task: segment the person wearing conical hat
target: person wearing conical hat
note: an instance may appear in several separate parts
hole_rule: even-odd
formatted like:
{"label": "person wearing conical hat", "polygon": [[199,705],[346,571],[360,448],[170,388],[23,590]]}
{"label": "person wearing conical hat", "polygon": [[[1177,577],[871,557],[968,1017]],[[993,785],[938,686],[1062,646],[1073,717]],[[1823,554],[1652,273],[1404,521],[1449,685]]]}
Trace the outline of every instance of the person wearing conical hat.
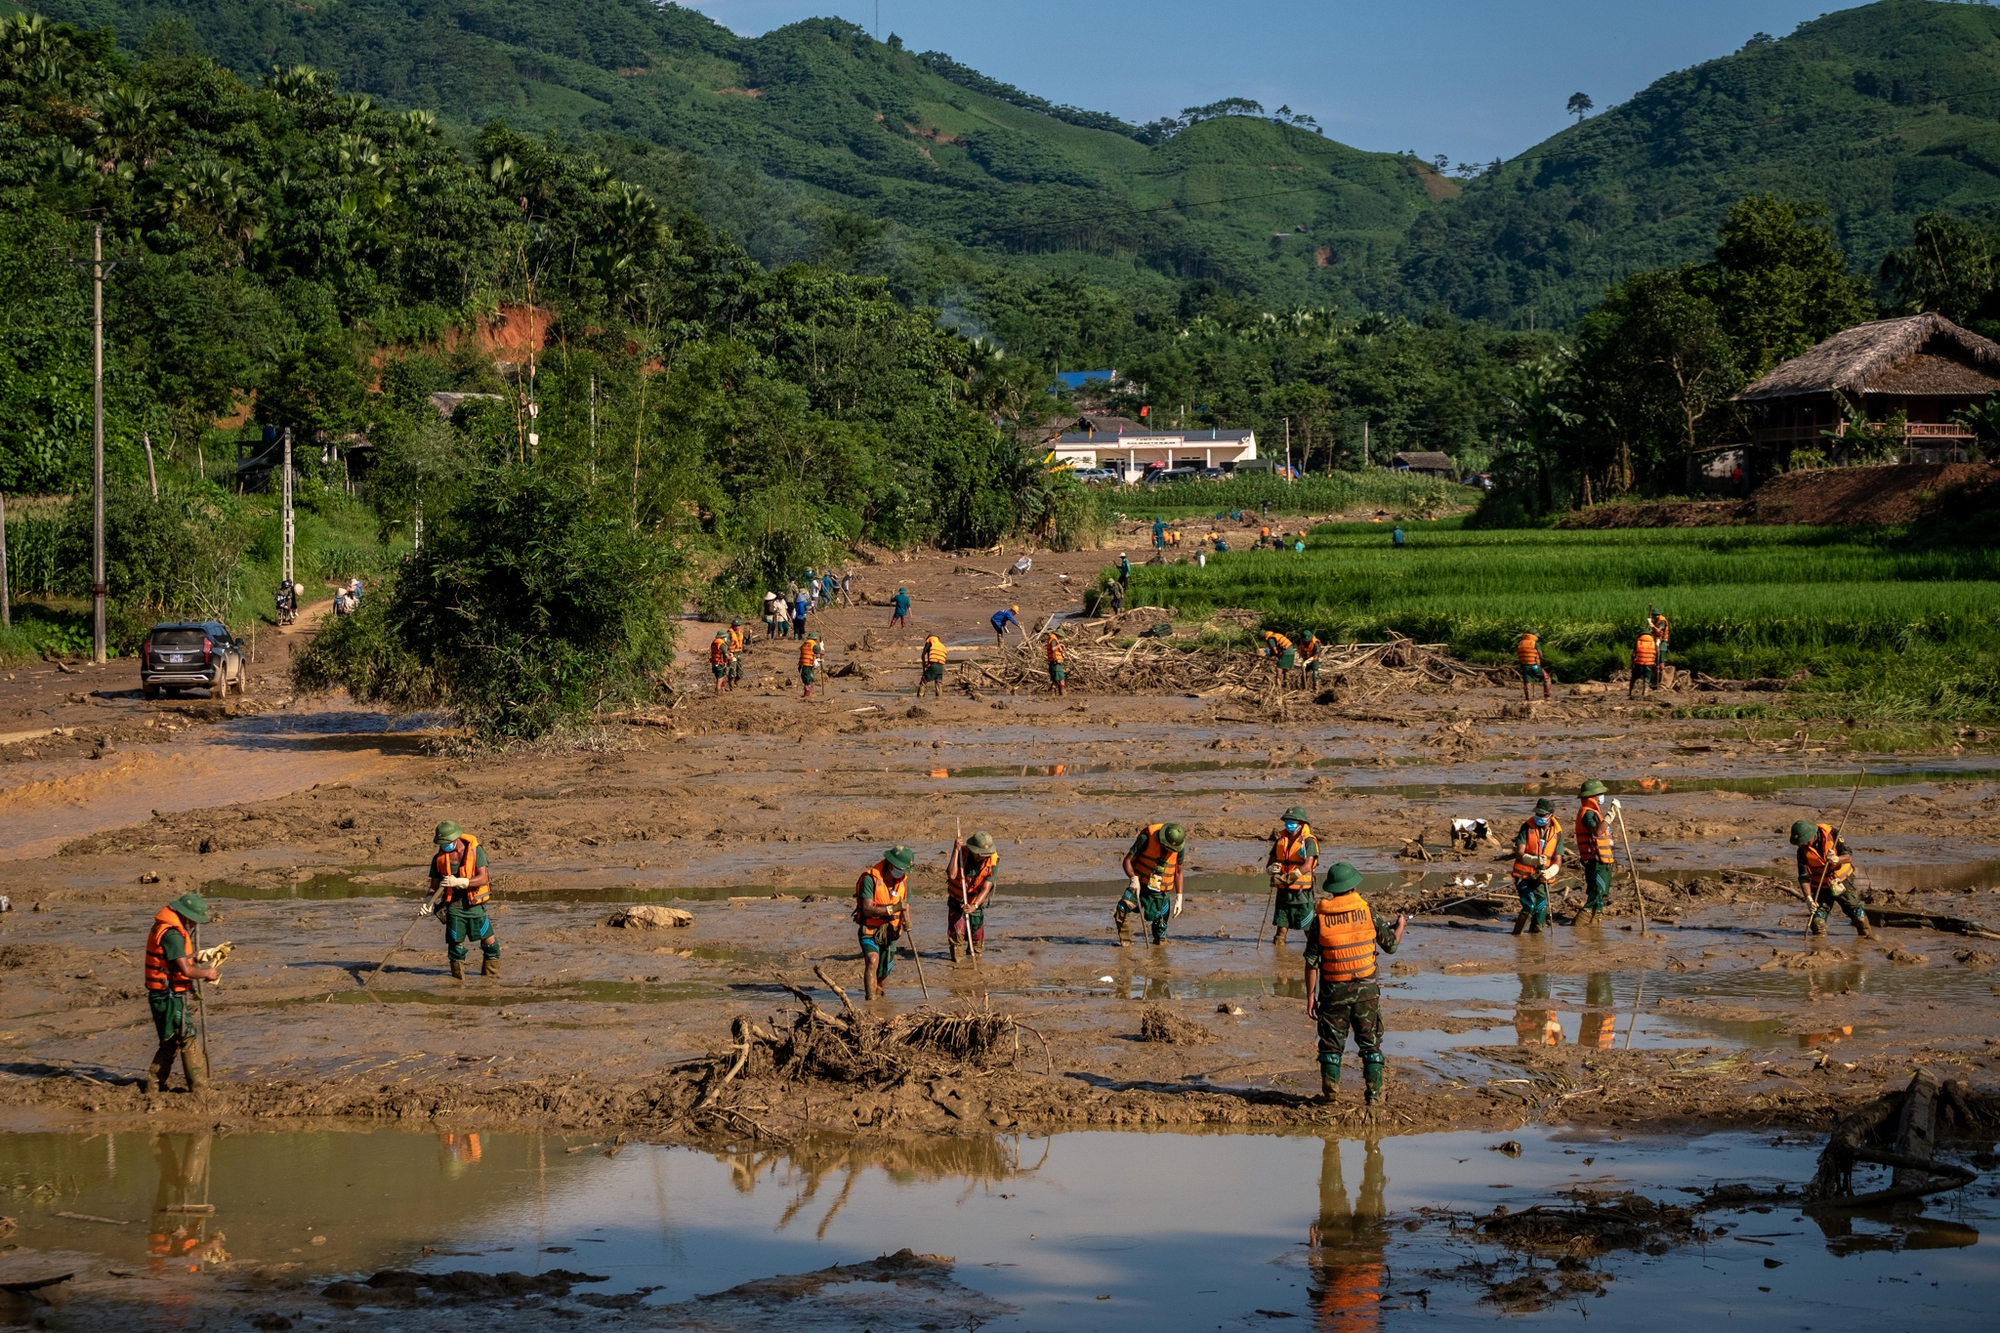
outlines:
{"label": "person wearing conical hat", "polygon": [[1331,1101],[1336,1093],[1346,1039],[1351,1030],[1362,1061],[1366,1104],[1374,1107],[1383,1097],[1386,1060],[1382,1048],[1383,1028],[1376,968],[1377,950],[1393,953],[1398,949],[1408,920],[1400,915],[1393,926],[1377,923],[1360,891],[1363,876],[1348,862],[1339,862],[1328,872],[1306,936],[1304,955],[1308,1018],[1315,1019],[1323,1099]]}
{"label": "person wearing conical hat", "polygon": [[1581,926],[1598,922],[1610,903],[1614,864],[1614,850],[1612,828],[1615,813],[1605,811],[1601,802],[1608,790],[1601,781],[1592,778],[1583,784],[1580,791],[1581,803],[1575,827],[1576,850],[1584,872],[1586,899],[1573,924]]}
{"label": "person wearing conical hat", "polygon": [[198,961],[194,930],[210,918],[205,899],[198,893],[189,891],[158,910],[145,943],[143,970],[148,1003],[159,1045],[142,1079],[141,1090],[148,1094],[163,1092],[177,1055],[181,1061],[190,1094],[206,1091],[209,1069],[188,1017],[187,1003],[197,981],[217,981],[219,970]]}
{"label": "person wearing conical hat", "polygon": [[1304,930],[1313,914],[1313,881],[1316,871],[1319,849],[1304,808],[1294,806],[1285,811],[1281,827],[1272,834],[1272,844],[1266,867],[1274,895],[1273,911],[1274,947],[1283,947],[1287,929]]}
{"label": "person wearing conical hat", "polygon": [[858,927],[865,1000],[886,996],[886,981],[892,968],[897,939],[907,930],[909,875],[916,855],[909,846],[899,845],[889,848],[881,859],[864,870],[856,882],[854,919]]}
{"label": "person wearing conical hat", "polygon": [[984,952],[985,910],[996,885],[998,856],[996,844],[989,832],[975,831],[965,842],[954,847],[947,873],[947,926],[952,962],[958,962],[962,946],[974,957]]}
{"label": "person wearing conical hat", "polygon": [[1539,934],[1549,919],[1548,886],[1559,875],[1563,861],[1562,829],[1551,800],[1544,798],[1537,801],[1533,815],[1521,825],[1514,843],[1513,880],[1522,905],[1514,924],[1513,933],[1519,936],[1525,927],[1530,934]]}

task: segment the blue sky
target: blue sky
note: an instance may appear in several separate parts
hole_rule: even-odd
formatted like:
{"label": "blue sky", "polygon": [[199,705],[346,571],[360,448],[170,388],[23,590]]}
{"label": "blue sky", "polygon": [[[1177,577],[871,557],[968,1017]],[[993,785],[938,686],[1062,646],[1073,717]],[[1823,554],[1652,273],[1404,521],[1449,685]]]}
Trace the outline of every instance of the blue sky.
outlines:
{"label": "blue sky", "polygon": [[[1477,162],[1522,152],[1568,123],[1562,107],[1572,92],[1585,91],[1601,109],[1624,100],[1664,73],[1732,52],[1758,30],[1784,37],[1800,22],[1820,16],[1822,0],[1435,0],[1094,0],[880,0],[881,34],[898,33],[913,50],[938,49],[989,75],[1039,95],[1141,122],[1227,96],[1244,96],[1314,115],[1329,135],[1361,148]],[[691,5],[738,33],[756,34],[814,15],[834,14],[873,29],[876,0],[692,0]]]}

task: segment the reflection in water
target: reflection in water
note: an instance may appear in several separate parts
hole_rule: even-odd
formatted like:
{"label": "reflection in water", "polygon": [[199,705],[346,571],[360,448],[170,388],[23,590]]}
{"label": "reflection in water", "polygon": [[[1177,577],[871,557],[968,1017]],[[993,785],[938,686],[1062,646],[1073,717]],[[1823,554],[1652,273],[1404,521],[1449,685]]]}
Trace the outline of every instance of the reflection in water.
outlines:
{"label": "reflection in water", "polygon": [[[1872,1251],[1930,1250],[1964,1248],[1977,1245],[1980,1234],[1978,1230],[1961,1222],[1895,1211],[1893,1225],[1859,1231],[1855,1230],[1856,1212],[1840,1209],[1814,1209],[1808,1214],[1825,1235],[1827,1251],[1837,1257]],[[1863,1218],[1880,1218],[1893,1215],[1891,1209],[1873,1209],[1859,1214]]]}
{"label": "reflection in water", "polygon": [[1033,1167],[1021,1166],[1019,1136],[974,1136],[883,1142],[861,1139],[810,1139],[780,1150],[731,1150],[714,1156],[730,1168],[733,1186],[740,1195],[750,1195],[764,1176],[795,1191],[774,1229],[784,1232],[799,1213],[818,1200],[824,1187],[834,1175],[840,1175],[840,1187],[815,1228],[815,1239],[823,1239],[831,1223],[848,1201],[856,1181],[871,1167],[878,1168],[894,1183],[903,1187],[958,1178],[966,1183],[960,1203],[980,1189],[990,1189],[1012,1177],[1036,1174],[1047,1159],[1050,1140],[1043,1140],[1041,1157]]}
{"label": "reflection in water", "polygon": [[1340,1140],[1328,1137],[1322,1144],[1318,1215],[1309,1232],[1310,1264],[1315,1284],[1310,1293],[1320,1333],[1359,1333],[1381,1327],[1381,1303],[1388,1290],[1387,1248],[1389,1235],[1384,1198],[1386,1179],[1383,1156],[1376,1140],[1365,1140],[1363,1174],[1359,1195],[1350,1209],[1343,1178]]}
{"label": "reflection in water", "polygon": [[1519,978],[1521,991],[1515,1015],[1518,1046],[1562,1045],[1563,1037],[1557,1010],[1547,1003],[1551,998],[1551,981],[1548,973],[1520,973]]}
{"label": "reflection in water", "polygon": [[209,1198],[210,1158],[213,1134],[206,1132],[195,1134],[161,1134],[151,1137],[150,1145],[158,1175],[148,1234],[148,1267],[156,1274],[184,1265],[188,1272],[199,1272],[203,1264],[227,1263],[230,1257],[223,1247],[226,1237],[220,1229],[209,1232],[213,1214]]}
{"label": "reflection in water", "polygon": [[1586,1010],[1581,1019],[1578,1046],[1611,1050],[1616,1030],[1616,1017],[1612,1009],[1614,1002],[1611,975],[1607,972],[1589,973],[1586,980]]}
{"label": "reflection in water", "polygon": [[442,1173],[448,1177],[454,1177],[480,1162],[482,1155],[481,1137],[479,1133],[447,1133],[438,1136],[440,1146],[439,1163]]}

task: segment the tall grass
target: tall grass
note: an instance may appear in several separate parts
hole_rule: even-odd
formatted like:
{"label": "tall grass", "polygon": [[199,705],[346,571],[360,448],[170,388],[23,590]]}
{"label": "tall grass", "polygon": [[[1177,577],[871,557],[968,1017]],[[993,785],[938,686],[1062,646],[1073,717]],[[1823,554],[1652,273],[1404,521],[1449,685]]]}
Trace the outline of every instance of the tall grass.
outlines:
{"label": "tall grass", "polygon": [[1290,482],[1274,474],[1249,475],[1212,482],[1190,481],[1167,485],[1122,487],[1101,492],[1109,508],[1132,517],[1180,518],[1236,510],[1259,511],[1264,500],[1271,501],[1273,515],[1328,514],[1366,507],[1382,508],[1394,514],[1412,514],[1421,509],[1440,509],[1476,503],[1481,493],[1457,485],[1404,472],[1373,469],[1367,471],[1312,474]]}
{"label": "tall grass", "polygon": [[1467,660],[1506,663],[1521,632],[1534,629],[1559,679],[1603,678],[1628,665],[1649,606],[1658,605],[1674,622],[1670,661],[1725,679],[1813,673],[1812,690],[1840,692],[1852,708],[1903,717],[1988,715],[2000,702],[2000,549],[1910,547],[1895,534],[1807,528],[1561,531],[1533,530],[1468,531],[1449,522],[1411,526],[1408,548],[1396,551],[1382,525],[1324,525],[1309,537],[1306,552],[1234,552],[1213,556],[1207,569],[1179,565],[1135,570],[1133,600],[1199,614],[1225,605],[1258,609],[1273,628],[1314,631],[1333,641],[1367,641],[1394,633],[1445,644]]}

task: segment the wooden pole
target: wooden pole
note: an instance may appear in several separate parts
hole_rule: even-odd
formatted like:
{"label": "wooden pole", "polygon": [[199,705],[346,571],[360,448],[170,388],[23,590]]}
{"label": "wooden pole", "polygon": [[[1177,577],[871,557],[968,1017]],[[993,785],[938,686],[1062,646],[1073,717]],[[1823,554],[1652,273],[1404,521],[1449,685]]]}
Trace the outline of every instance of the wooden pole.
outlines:
{"label": "wooden pole", "polygon": [[1629,841],[1629,829],[1623,817],[1622,805],[1614,799],[1613,806],[1618,815],[1619,828],[1623,839],[1627,857],[1628,869],[1631,875],[1640,919],[1640,935],[1643,940],[1648,932],[1643,893]]}

